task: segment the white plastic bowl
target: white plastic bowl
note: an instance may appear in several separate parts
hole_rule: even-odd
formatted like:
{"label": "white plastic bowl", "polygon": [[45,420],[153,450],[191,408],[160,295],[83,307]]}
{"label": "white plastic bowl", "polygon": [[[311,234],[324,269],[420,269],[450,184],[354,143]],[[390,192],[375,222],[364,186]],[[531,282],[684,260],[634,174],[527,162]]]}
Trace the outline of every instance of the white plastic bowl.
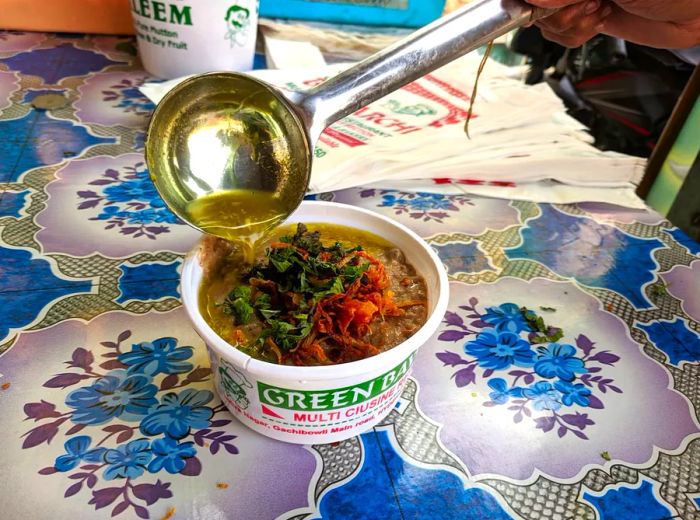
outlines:
{"label": "white plastic bowl", "polygon": [[349,205],[316,201],[304,201],[299,208],[285,223],[325,223],[351,226],[381,236],[402,250],[409,261],[426,281],[428,292],[428,318],[425,324],[410,338],[386,352],[358,361],[333,366],[303,367],[278,365],[254,359],[233,347],[214,332],[201,315],[198,304],[198,296],[202,273],[196,246],[185,259],[181,279],[181,287],[184,306],[196,330],[207,345],[216,387],[224,403],[241,422],[259,433],[283,441],[302,444],[315,444],[341,441],[370,429],[390,412],[401,393],[417,350],[437,329],[446,311],[449,293],[447,275],[437,255],[421,238],[404,226],[384,216]]}

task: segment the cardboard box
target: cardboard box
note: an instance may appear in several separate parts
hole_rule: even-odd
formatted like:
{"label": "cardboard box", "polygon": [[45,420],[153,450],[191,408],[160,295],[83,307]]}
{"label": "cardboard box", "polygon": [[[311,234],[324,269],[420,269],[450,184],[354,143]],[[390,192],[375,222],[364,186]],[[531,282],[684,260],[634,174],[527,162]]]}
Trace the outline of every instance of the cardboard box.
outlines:
{"label": "cardboard box", "polygon": [[0,29],[32,31],[112,34],[134,34],[130,8],[130,0],[3,0],[0,15]]}

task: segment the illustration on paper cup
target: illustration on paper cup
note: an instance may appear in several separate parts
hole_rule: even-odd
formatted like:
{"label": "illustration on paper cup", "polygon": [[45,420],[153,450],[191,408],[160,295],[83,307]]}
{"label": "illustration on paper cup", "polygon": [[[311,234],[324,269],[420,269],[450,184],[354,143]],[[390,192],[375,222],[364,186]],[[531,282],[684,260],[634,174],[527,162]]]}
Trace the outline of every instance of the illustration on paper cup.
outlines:
{"label": "illustration on paper cup", "polygon": [[238,46],[244,46],[248,40],[250,32],[250,11],[248,8],[235,4],[228,8],[225,18],[227,24],[228,30],[226,34],[225,39],[229,40],[232,48]]}
{"label": "illustration on paper cup", "polygon": [[388,101],[383,105],[395,113],[417,116],[430,115],[434,115],[438,112],[428,104],[421,103],[410,105],[403,105],[398,101],[393,99]]}
{"label": "illustration on paper cup", "polygon": [[221,384],[227,396],[236,402],[241,409],[246,410],[250,404],[245,388],[253,388],[252,384],[247,380],[244,374],[225,361],[219,368]]}

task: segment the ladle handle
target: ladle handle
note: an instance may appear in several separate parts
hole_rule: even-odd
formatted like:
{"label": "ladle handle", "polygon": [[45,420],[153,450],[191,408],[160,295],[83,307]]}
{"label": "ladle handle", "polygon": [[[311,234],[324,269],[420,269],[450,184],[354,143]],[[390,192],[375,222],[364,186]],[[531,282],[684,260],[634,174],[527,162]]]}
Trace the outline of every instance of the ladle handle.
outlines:
{"label": "ladle handle", "polygon": [[295,104],[300,108],[313,143],[327,126],[399,88],[512,30],[549,14],[554,11],[536,8],[519,0],[477,0],[426,26],[310,90],[293,96]]}

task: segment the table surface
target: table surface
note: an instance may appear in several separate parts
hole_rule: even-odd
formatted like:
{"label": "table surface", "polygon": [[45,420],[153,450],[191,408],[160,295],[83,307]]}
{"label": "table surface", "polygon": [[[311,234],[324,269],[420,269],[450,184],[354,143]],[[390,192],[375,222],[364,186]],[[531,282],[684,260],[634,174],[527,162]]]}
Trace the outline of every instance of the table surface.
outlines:
{"label": "table surface", "polygon": [[[153,106],[136,89],[147,77],[137,64],[128,38],[0,32],[0,375],[3,453],[0,462],[3,518],[117,518],[352,519],[582,518],[621,519],[700,518],[700,429],[696,413],[700,396],[700,247],[656,214],[591,204],[559,205],[357,188],[320,197],[372,209],[411,227],[436,249],[450,274],[449,312],[436,335],[419,350],[412,375],[395,409],[378,427],[356,438],[332,445],[298,446],[276,442],[254,433],[232,418],[214,394],[204,345],[190,326],[181,306],[178,279],[183,257],[199,236],[167,211],[149,179],[143,158],[144,129]],[[519,307],[533,309],[548,325],[564,331],[558,343],[535,344]]]}

